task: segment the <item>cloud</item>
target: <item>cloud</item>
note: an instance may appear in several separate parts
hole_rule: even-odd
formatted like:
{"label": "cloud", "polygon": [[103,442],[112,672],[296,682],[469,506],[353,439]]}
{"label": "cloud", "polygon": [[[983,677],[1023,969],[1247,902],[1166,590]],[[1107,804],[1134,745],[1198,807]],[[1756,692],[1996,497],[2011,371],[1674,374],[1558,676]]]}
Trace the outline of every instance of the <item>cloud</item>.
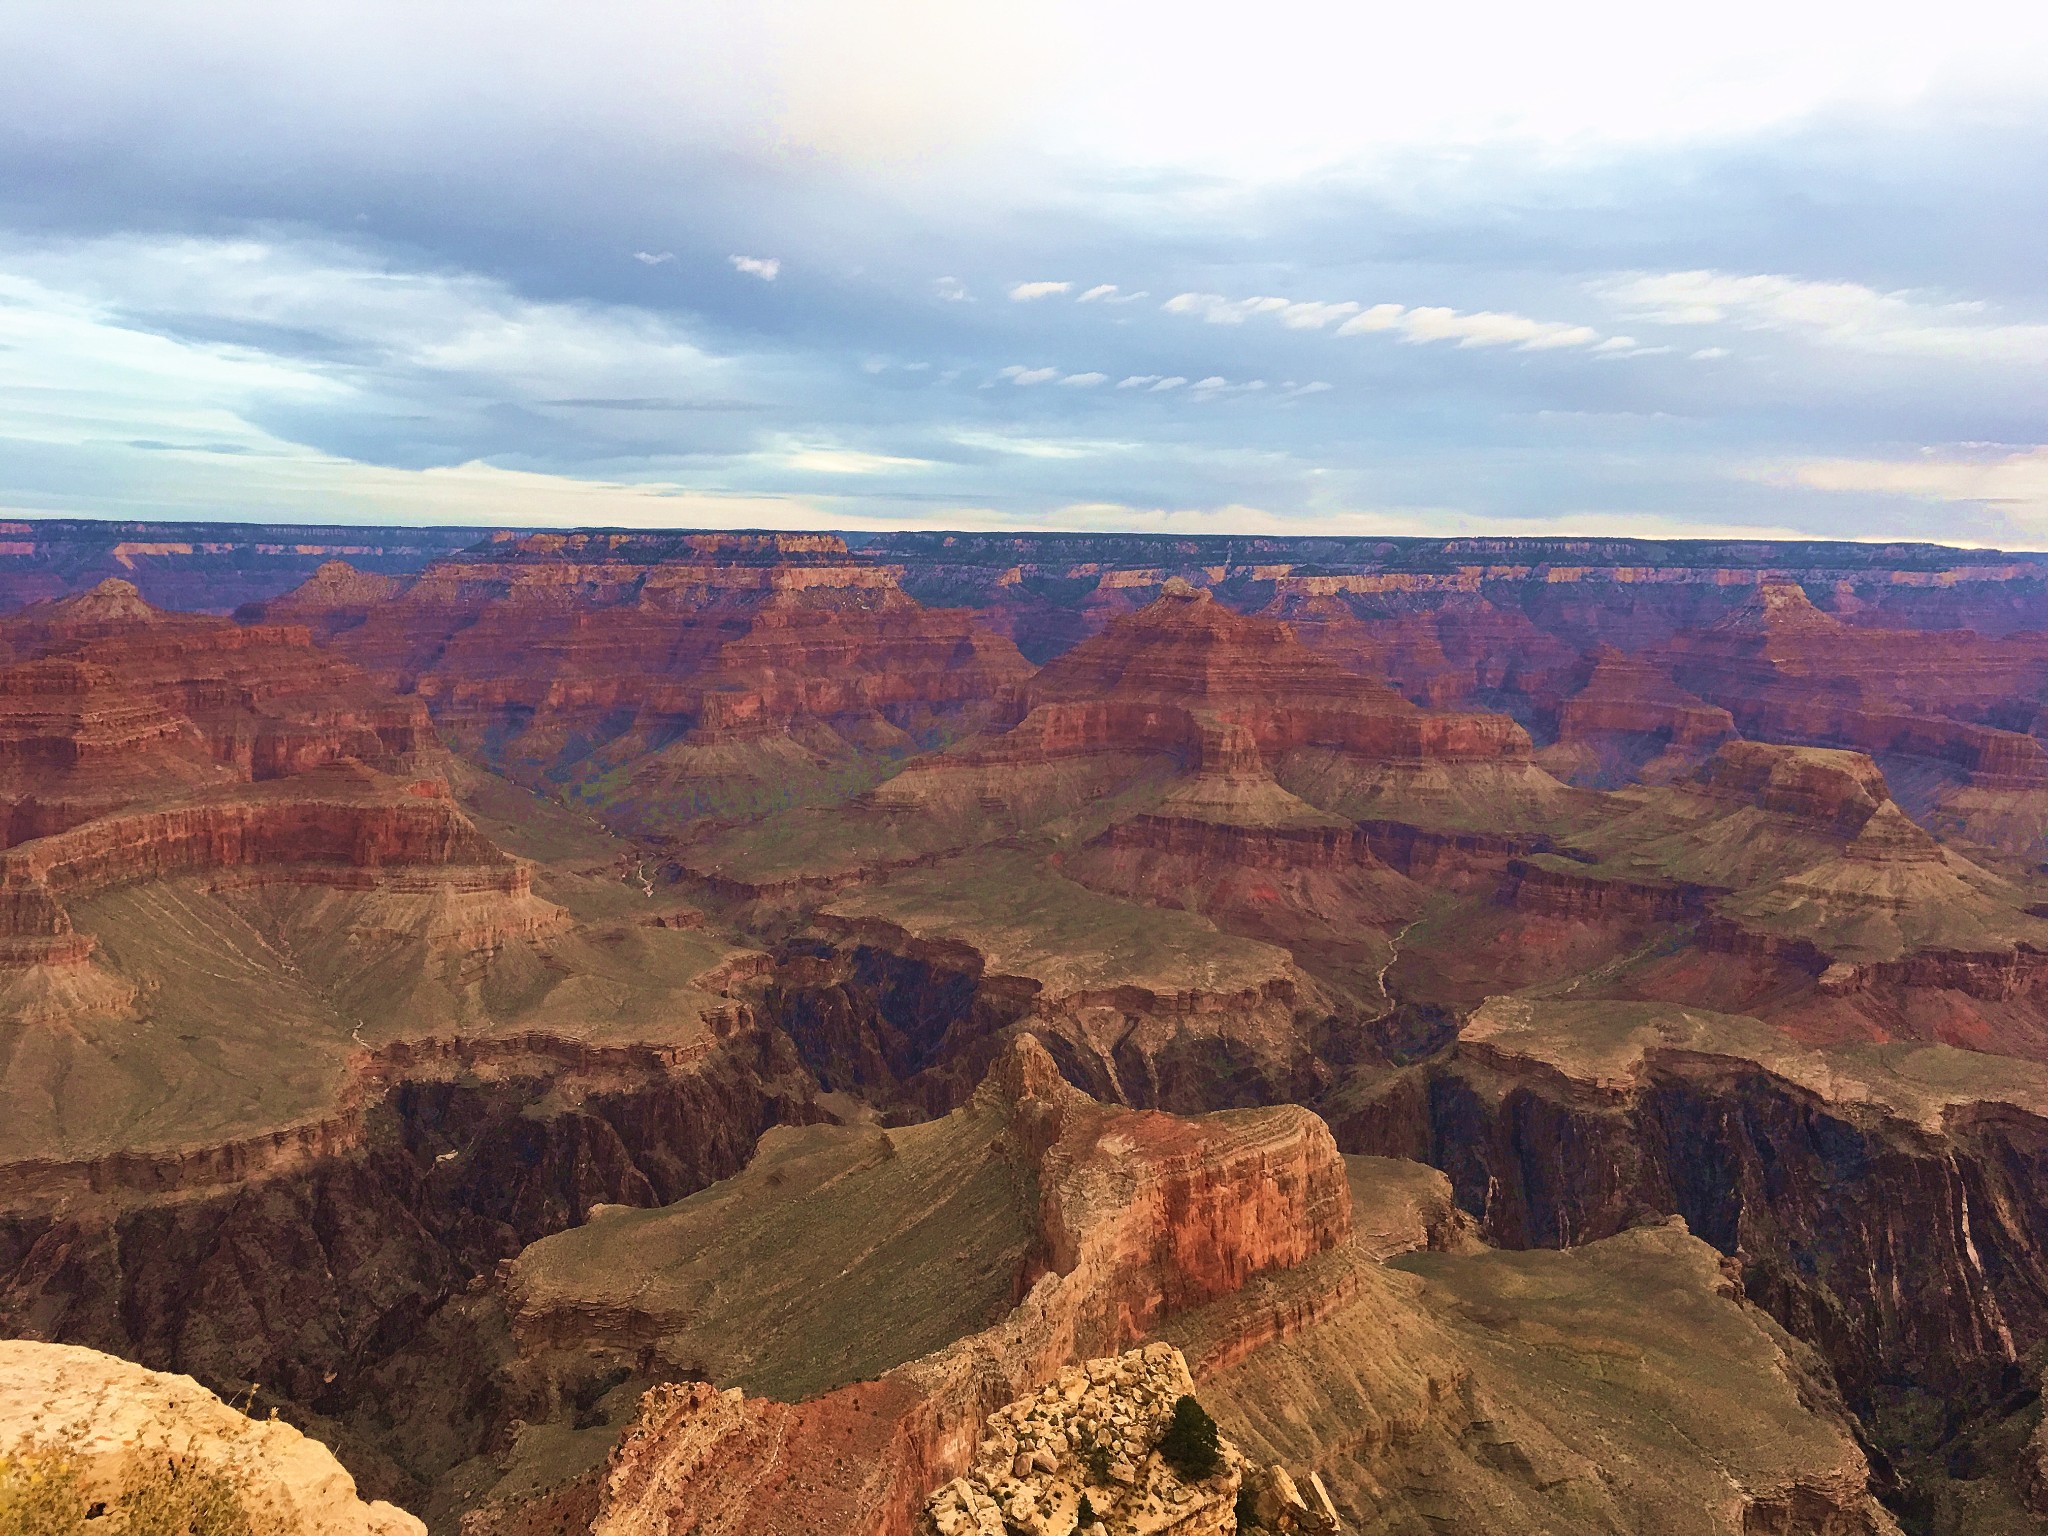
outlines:
{"label": "cloud", "polygon": [[1147,392],[1166,392],[1178,389],[1187,385],[1189,381],[1183,376],[1176,375],[1162,378],[1152,384]]}
{"label": "cloud", "polygon": [[1081,303],[1102,302],[1117,305],[1132,303],[1150,297],[1148,290],[1124,292],[1115,284],[1105,284],[1094,285],[1079,295],[1076,302]]}
{"label": "cloud", "polygon": [[1407,309],[1395,322],[1405,341],[1418,344],[1450,339],[1461,347],[1515,346],[1522,350],[1543,350],[1589,346],[1600,341],[1600,334],[1587,326],[1537,320],[1517,314],[1486,311],[1463,313],[1442,306]]}
{"label": "cloud", "polygon": [[1250,317],[1286,308],[1290,301],[1273,297],[1257,297],[1232,301],[1219,294],[1184,292],[1165,301],[1161,307],[1165,312],[1194,316],[1213,324],[1241,324]]}
{"label": "cloud", "polygon": [[1066,293],[1074,286],[1070,281],[1032,281],[1013,284],[1008,291],[1010,299],[1017,302],[1025,302]]}
{"label": "cloud", "polygon": [[2048,324],[1998,321],[1984,302],[1944,300],[1910,290],[1881,291],[1859,283],[1810,281],[1777,274],[1737,275],[1709,269],[1632,276],[1603,286],[1605,297],[1630,316],[1672,326],[1728,325],[1737,329],[1795,335],[1839,348],[1886,355],[2037,366],[2048,362]]}
{"label": "cloud", "polygon": [[766,282],[775,282],[781,268],[781,260],[775,257],[759,258],[735,254],[728,257],[730,263],[737,272],[757,277]]}
{"label": "cloud", "polygon": [[863,475],[926,470],[935,467],[933,461],[921,458],[882,454],[828,445],[789,443],[762,456],[774,466],[809,473],[840,475]]}
{"label": "cloud", "polygon": [[934,280],[932,286],[937,297],[948,302],[966,302],[972,298],[967,288],[959,279],[951,276],[943,276]]}
{"label": "cloud", "polygon": [[[636,307],[527,299],[497,280],[461,272],[407,270],[360,249],[325,243],[118,236],[86,241],[0,247],[0,346],[0,445],[32,435],[50,441],[133,440],[241,442],[275,454],[310,449],[416,465],[461,463],[501,453],[534,457],[571,442],[592,458],[685,450],[706,436],[725,440],[752,432],[740,372],[703,348],[675,321]],[[661,402],[661,409],[563,407],[564,402]]]}
{"label": "cloud", "polygon": [[652,253],[645,251],[637,251],[633,253],[633,259],[650,267],[672,262],[676,259],[674,252],[670,251],[663,251],[656,253]]}
{"label": "cloud", "polygon": [[1119,381],[1116,387],[1120,389],[1129,389],[1140,388],[1158,383],[1162,376],[1154,374],[1129,376]]}
{"label": "cloud", "polygon": [[1391,330],[1398,327],[1405,312],[1405,305],[1383,302],[1365,309],[1342,324],[1336,334],[1340,336],[1347,336]]}
{"label": "cloud", "polygon": [[1297,385],[1285,386],[1283,392],[1290,397],[1298,397],[1330,391],[1335,387],[1326,381],[1314,381]]}
{"label": "cloud", "polygon": [[1063,386],[1079,388],[1093,388],[1107,381],[1108,376],[1103,372],[1092,372],[1078,373],[1065,376],[1059,381]]}
{"label": "cloud", "polygon": [[1026,386],[1035,385],[1060,377],[1060,369],[1052,367],[1027,368],[1021,365],[1009,365],[1000,370],[997,377],[1009,379],[1015,385]]}
{"label": "cloud", "polygon": [[1704,361],[1725,358],[1731,355],[1729,349],[1716,346],[1698,349],[1689,354],[1690,360]]}
{"label": "cloud", "polygon": [[1389,330],[1397,333],[1403,341],[1419,344],[1449,340],[1461,347],[1513,346],[1529,351],[1590,346],[1601,341],[1600,333],[1587,326],[1490,311],[1462,312],[1446,307],[1409,307],[1385,302],[1366,307],[1354,301],[1328,302],[1261,296],[1234,300],[1215,293],[1184,292],[1163,303],[1165,312],[1196,317],[1212,324],[1240,325],[1255,317],[1270,316],[1289,329],[1322,330],[1334,325],[1339,337]]}
{"label": "cloud", "polygon": [[1144,445],[1127,441],[1073,438],[1053,438],[1016,434],[966,430],[953,433],[950,440],[963,447],[979,451],[1038,460],[1075,461],[1112,455],[1130,454]]}
{"label": "cloud", "polygon": [[1762,467],[1754,473],[1767,483],[1788,484],[1822,491],[1895,495],[1942,503],[1980,503],[2033,521],[2032,532],[2048,532],[2048,444],[2002,455],[1928,453],[1912,459],[1836,458]]}

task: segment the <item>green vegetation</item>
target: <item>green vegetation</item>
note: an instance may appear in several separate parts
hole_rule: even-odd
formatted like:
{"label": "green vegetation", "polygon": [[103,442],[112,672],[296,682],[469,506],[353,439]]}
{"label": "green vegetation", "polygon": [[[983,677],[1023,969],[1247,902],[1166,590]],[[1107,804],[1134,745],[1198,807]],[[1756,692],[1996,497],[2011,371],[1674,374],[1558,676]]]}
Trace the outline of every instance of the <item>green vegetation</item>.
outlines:
{"label": "green vegetation", "polygon": [[1084,1530],[1100,1524],[1100,1518],[1086,1492],[1081,1495],[1076,1511],[1075,1524],[1076,1530]]}
{"label": "green vegetation", "polygon": [[1263,1529],[1257,1520],[1256,1497],[1249,1484],[1240,1485],[1235,1504],[1235,1515],[1238,1531],[1242,1533]]}
{"label": "green vegetation", "polygon": [[76,1460],[59,1452],[29,1450],[0,1456],[0,1532],[7,1536],[81,1536],[85,1529],[87,1507],[81,1485],[81,1470]]}
{"label": "green vegetation", "polygon": [[1175,1403],[1172,1419],[1159,1443],[1160,1454],[1184,1477],[1199,1480],[1212,1476],[1222,1461],[1216,1422],[1192,1395],[1182,1394]]}
{"label": "green vegetation", "polygon": [[257,1529],[231,1479],[176,1456],[154,1460],[132,1474],[110,1501],[93,1500],[87,1491],[82,1462],[60,1449],[28,1449],[0,1456],[0,1536],[83,1536],[88,1530],[114,1536],[257,1536]]}
{"label": "green vegetation", "polygon": [[1109,1470],[1113,1457],[1108,1447],[1100,1443],[1093,1443],[1081,1449],[1080,1458],[1088,1468],[1092,1479],[1098,1483],[1107,1483],[1110,1475]]}

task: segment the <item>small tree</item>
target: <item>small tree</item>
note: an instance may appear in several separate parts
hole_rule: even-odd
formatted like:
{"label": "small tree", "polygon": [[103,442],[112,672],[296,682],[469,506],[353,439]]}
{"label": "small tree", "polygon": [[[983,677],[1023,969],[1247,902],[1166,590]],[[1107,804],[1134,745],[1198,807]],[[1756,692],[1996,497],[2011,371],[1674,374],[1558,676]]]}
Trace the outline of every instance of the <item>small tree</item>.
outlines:
{"label": "small tree", "polygon": [[1262,1529],[1259,1523],[1257,1509],[1257,1497],[1248,1482],[1240,1487],[1235,1504],[1235,1515],[1239,1532],[1247,1533]]}
{"label": "small tree", "polygon": [[1075,1530],[1085,1530],[1100,1523],[1100,1518],[1085,1491],[1081,1496],[1076,1512]]}
{"label": "small tree", "polygon": [[1175,1403],[1171,1421],[1159,1443],[1159,1451],[1171,1465],[1184,1476],[1200,1481],[1213,1474],[1221,1462],[1217,1425],[1193,1396],[1184,1394]]}

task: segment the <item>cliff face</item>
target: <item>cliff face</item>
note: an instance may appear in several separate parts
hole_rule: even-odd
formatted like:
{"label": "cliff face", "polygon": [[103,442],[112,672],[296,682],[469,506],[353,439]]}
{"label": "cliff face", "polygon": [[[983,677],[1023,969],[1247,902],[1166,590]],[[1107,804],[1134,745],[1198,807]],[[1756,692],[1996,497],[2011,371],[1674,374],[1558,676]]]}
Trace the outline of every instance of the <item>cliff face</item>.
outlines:
{"label": "cliff face", "polygon": [[1997,726],[2015,699],[2034,696],[2048,672],[2048,652],[2035,636],[1989,640],[1969,631],[1924,632],[1849,625],[1816,608],[1797,585],[1766,584],[1753,600],[1712,627],[1675,638],[1662,657],[1680,682],[1728,710],[1743,733],[1768,739],[1801,741],[1939,762],[1975,787],[2007,791],[2038,789],[2048,782],[2048,755],[2032,736]]}
{"label": "cliff face", "polygon": [[[436,746],[422,708],[376,689],[356,668],[313,648],[305,628],[243,625],[150,608],[128,582],[111,579],[82,595],[29,607],[0,624],[0,650],[28,664],[1,693],[13,718],[0,717],[0,733],[25,738],[14,754],[39,768],[54,766],[100,780],[124,767],[108,756],[107,731],[143,732],[134,745],[166,751],[179,736],[196,745],[231,777],[247,781],[282,777],[346,757],[391,769]],[[125,764],[138,793],[150,787],[147,756]],[[37,791],[48,793],[48,779],[38,778]]]}
{"label": "cliff face", "polygon": [[1022,1042],[1002,1058],[979,1093],[1008,1106],[1011,1143],[1038,1164],[1045,1269],[1011,1312],[993,1327],[866,1382],[793,1405],[697,1386],[652,1393],[611,1461],[594,1532],[781,1530],[908,1535],[928,1490],[969,1467],[985,1415],[1049,1382],[1073,1358],[1112,1353],[1173,1311],[1225,1295],[1264,1269],[1295,1264],[1340,1242],[1349,1231],[1349,1197],[1343,1169],[1321,1123],[1302,1110],[1278,1109],[1190,1122],[1102,1110],[1064,1084],[1043,1048]]}

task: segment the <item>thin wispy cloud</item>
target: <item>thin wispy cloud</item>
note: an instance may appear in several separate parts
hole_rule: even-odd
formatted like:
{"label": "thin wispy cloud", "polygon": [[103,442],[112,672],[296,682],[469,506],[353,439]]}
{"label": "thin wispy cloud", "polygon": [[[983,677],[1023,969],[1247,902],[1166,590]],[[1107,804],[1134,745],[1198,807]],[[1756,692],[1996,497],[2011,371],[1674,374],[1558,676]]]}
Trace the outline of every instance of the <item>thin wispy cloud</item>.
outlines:
{"label": "thin wispy cloud", "polygon": [[1665,325],[1688,327],[1712,326],[1792,334],[1836,347],[1904,356],[1939,357],[2037,366],[2048,362],[2048,323],[2001,320],[1984,301],[1944,299],[1908,290],[1884,291],[1859,283],[1810,281],[1777,274],[1742,275],[1706,270],[1632,276],[1602,290],[1623,313]]}
{"label": "thin wispy cloud", "polygon": [[782,265],[780,259],[775,257],[760,258],[735,254],[728,258],[733,268],[740,273],[756,277],[767,282],[776,281]]}
{"label": "thin wispy cloud", "polygon": [[1025,302],[1065,294],[1075,286],[1068,281],[1029,281],[1012,284],[1008,290],[1009,299],[1016,302]]}
{"label": "thin wispy cloud", "polygon": [[650,252],[646,251],[635,251],[632,258],[646,266],[655,266],[673,262],[676,258],[673,251]]}
{"label": "thin wispy cloud", "polygon": [[1449,341],[1461,347],[1513,346],[1525,350],[1589,347],[1603,341],[1599,332],[1585,325],[1535,319],[1519,314],[1488,311],[1464,312],[1441,306],[1408,307],[1391,302],[1366,306],[1354,301],[1311,301],[1272,296],[1231,299],[1215,293],[1183,292],[1161,305],[1167,313],[1197,318],[1214,325],[1241,325],[1254,318],[1270,318],[1287,329],[1320,331],[1334,326],[1338,337],[1386,331],[1411,344]]}

